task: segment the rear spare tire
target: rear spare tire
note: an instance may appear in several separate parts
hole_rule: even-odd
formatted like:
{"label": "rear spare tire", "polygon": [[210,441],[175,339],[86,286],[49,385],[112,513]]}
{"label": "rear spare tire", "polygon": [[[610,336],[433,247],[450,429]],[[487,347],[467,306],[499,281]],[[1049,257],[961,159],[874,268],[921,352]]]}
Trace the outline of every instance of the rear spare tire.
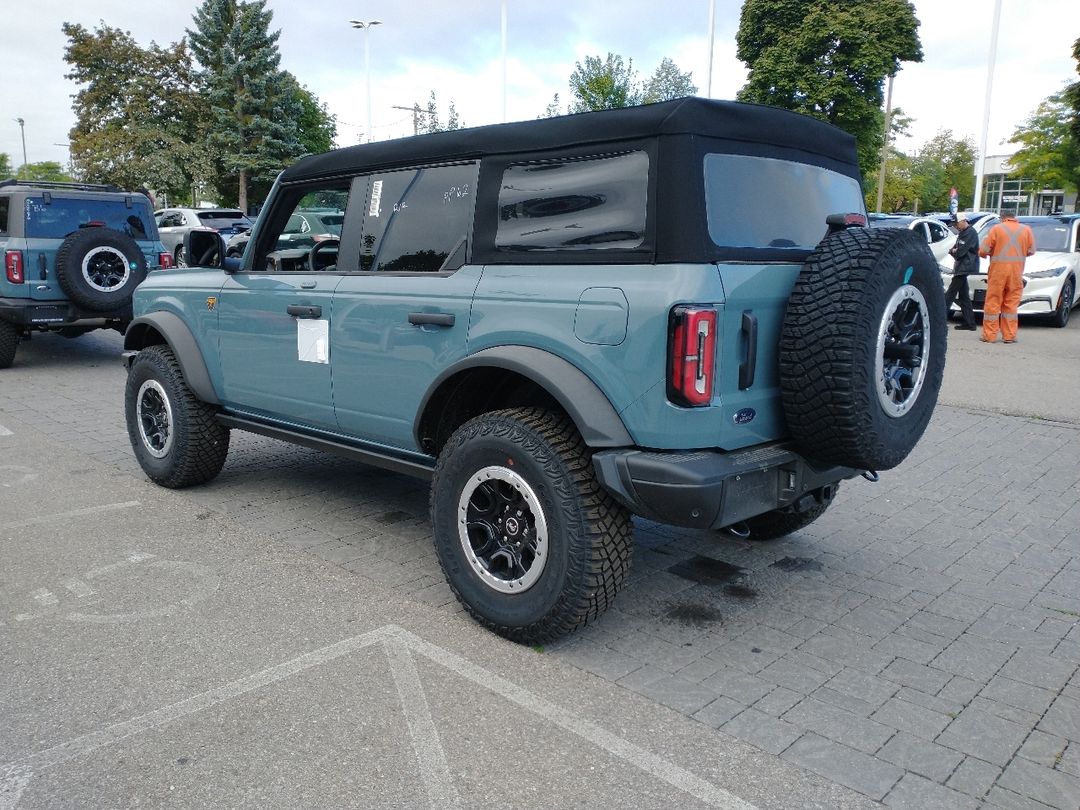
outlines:
{"label": "rear spare tire", "polygon": [[130,302],[134,289],[146,276],[147,267],[145,258],[137,243],[130,236],[109,228],[94,227],[81,230],[68,236],[61,245],[57,254],[56,272],[61,287],[72,301],[90,310],[107,311],[122,307]]}
{"label": "rear spare tire", "polygon": [[866,470],[887,470],[897,465],[909,454],[925,430],[934,409],[943,376],[947,333],[943,289],[936,263],[925,242],[910,230],[852,228],[828,235],[806,261],[792,292],[783,326],[780,345],[780,382],[785,417],[791,434],[807,457]]}

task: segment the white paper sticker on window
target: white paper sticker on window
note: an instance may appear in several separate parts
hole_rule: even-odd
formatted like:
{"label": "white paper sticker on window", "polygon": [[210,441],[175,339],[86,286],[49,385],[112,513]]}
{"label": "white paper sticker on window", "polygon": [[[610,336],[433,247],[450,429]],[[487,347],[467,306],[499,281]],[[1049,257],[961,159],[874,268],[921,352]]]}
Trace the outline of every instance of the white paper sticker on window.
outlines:
{"label": "white paper sticker on window", "polygon": [[328,350],[329,346],[328,329],[328,319],[297,319],[297,344],[299,361],[325,364],[329,363]]}
{"label": "white paper sticker on window", "polygon": [[368,215],[374,217],[379,217],[381,206],[381,197],[383,186],[383,180],[375,180],[372,184],[372,190]]}

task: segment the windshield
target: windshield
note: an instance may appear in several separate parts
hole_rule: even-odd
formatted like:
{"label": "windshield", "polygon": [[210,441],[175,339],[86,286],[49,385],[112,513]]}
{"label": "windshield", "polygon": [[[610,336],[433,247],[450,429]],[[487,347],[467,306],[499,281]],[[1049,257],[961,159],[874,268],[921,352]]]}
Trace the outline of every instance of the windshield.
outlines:
{"label": "windshield", "polygon": [[106,227],[122,232],[137,240],[156,240],[156,231],[149,207],[142,195],[132,195],[129,200],[121,199],[62,198],[54,197],[46,204],[44,197],[30,197],[25,200],[26,234],[27,238],[62,238],[85,227]]}
{"label": "windshield", "polygon": [[1039,221],[1027,220],[1021,220],[1032,229],[1037,251],[1068,251],[1069,225],[1057,220],[1043,220]]}
{"label": "windshield", "polygon": [[859,181],[828,169],[792,161],[743,155],[709,154],[705,158],[705,189],[709,234],[719,247],[813,249],[827,233],[826,216],[837,213],[866,213]]}

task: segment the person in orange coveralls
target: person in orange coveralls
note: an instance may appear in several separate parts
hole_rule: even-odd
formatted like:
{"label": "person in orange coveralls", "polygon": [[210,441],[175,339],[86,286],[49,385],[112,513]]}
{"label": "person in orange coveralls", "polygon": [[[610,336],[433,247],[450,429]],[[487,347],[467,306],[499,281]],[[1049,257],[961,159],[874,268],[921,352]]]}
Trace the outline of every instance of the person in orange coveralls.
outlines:
{"label": "person in orange coveralls", "polygon": [[982,341],[992,343],[996,341],[1000,324],[1004,344],[1016,343],[1018,324],[1017,310],[1021,300],[1023,285],[1023,272],[1027,256],[1032,255],[1036,250],[1034,238],[1031,228],[1018,222],[1014,213],[1002,212],[1000,222],[992,227],[980,246],[979,255],[990,259],[983,314]]}

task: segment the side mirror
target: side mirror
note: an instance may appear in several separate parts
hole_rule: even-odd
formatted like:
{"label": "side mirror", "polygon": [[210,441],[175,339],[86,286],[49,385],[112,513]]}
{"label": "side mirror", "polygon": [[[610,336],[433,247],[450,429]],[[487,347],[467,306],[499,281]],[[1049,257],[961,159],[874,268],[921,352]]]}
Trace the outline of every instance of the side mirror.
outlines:
{"label": "side mirror", "polygon": [[208,228],[195,228],[184,235],[184,255],[189,266],[206,267],[223,267],[223,260],[225,253],[225,245],[224,240],[216,230]]}

